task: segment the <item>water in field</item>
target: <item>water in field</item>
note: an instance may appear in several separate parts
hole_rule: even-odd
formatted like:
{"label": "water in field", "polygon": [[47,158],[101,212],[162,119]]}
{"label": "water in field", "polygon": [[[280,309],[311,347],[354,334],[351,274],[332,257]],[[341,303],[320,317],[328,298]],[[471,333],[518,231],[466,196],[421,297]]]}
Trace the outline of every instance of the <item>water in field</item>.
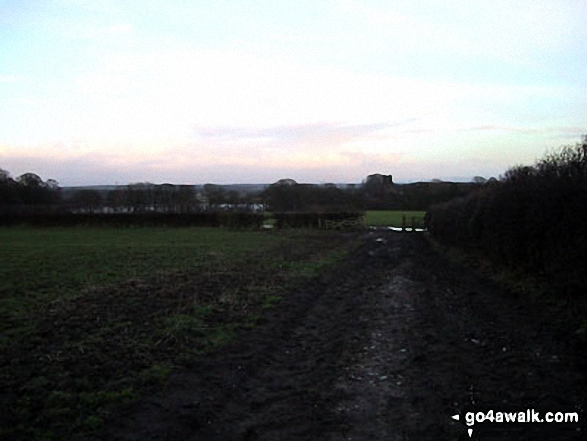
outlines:
{"label": "water in field", "polygon": [[387,228],[393,231],[397,231],[402,232],[400,231],[413,232],[422,232],[426,230],[422,228],[415,228],[407,227],[404,229],[400,227],[395,227],[391,226]]}

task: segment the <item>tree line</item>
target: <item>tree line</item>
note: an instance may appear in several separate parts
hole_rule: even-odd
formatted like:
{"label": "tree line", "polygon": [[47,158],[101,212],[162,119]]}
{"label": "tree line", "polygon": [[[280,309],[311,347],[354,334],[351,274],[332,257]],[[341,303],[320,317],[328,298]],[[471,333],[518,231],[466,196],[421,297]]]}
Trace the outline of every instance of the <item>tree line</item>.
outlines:
{"label": "tree line", "polygon": [[12,211],[21,210],[25,208],[44,210],[57,206],[61,200],[60,188],[57,182],[51,179],[44,181],[37,175],[33,173],[26,173],[13,179],[8,171],[0,169],[0,211]]}
{"label": "tree line", "polygon": [[426,216],[426,223],[432,235],[442,242],[451,245],[479,249],[489,257],[510,267],[527,271],[553,283],[559,291],[581,293],[587,283],[587,227],[587,137],[583,143],[564,147],[554,153],[549,154],[532,166],[517,166],[508,170],[501,180],[484,186],[464,197],[431,207]]}
{"label": "tree line", "polygon": [[449,182],[422,182],[410,184],[395,184],[391,175],[374,174],[368,176],[361,185],[352,184],[342,187],[331,184],[318,185],[306,184],[299,184],[290,179],[283,179],[271,185],[262,192],[261,199],[271,212],[352,212],[368,210],[394,210],[425,211],[430,205],[448,201],[456,197],[466,195],[472,190],[481,186],[484,182],[457,183]]}
{"label": "tree line", "polygon": [[36,174],[26,173],[13,179],[8,171],[0,170],[0,211],[5,213],[48,212],[63,211],[77,213],[191,213],[209,211],[334,212],[352,212],[381,209],[398,210],[425,210],[430,204],[445,201],[467,193],[479,184],[434,182],[398,185],[393,182],[391,175],[376,174],[368,176],[362,184],[341,186],[330,184],[317,185],[309,184],[300,184],[290,179],[283,179],[257,192],[236,191],[221,185],[207,184],[197,190],[193,185],[138,183],[107,189],[84,188],[80,189],[62,189],[56,181],[51,179],[44,181]]}

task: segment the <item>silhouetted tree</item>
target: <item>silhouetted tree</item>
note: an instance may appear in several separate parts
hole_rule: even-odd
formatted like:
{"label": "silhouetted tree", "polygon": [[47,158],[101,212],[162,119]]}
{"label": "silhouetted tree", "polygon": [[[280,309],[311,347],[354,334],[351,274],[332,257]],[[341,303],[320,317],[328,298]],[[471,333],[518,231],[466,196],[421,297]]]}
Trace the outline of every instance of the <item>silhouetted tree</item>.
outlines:
{"label": "silhouetted tree", "polygon": [[106,197],[106,206],[111,210],[115,212],[120,212],[129,211],[126,202],[126,191],[121,188],[115,188],[115,189],[108,191]]}
{"label": "silhouetted tree", "polygon": [[0,183],[4,183],[8,181],[10,178],[10,172],[1,168],[0,169]]}
{"label": "silhouetted tree", "polygon": [[154,185],[150,183],[135,183],[127,186],[125,192],[125,201],[129,211],[136,212],[140,212],[153,211],[155,206],[154,189]]}
{"label": "silhouetted tree", "polygon": [[68,201],[70,206],[75,210],[86,212],[93,213],[100,209],[104,206],[104,198],[100,192],[94,189],[82,189],[75,192]]}
{"label": "silhouetted tree", "polygon": [[212,210],[217,209],[226,202],[226,191],[222,186],[208,183],[204,185],[203,190],[203,195],[207,203],[208,209]]}
{"label": "silhouetted tree", "polygon": [[60,201],[60,189],[56,180],[49,180],[45,182],[37,175],[33,173],[26,173],[14,179],[12,178],[7,170],[0,169],[0,208],[3,212],[28,211],[32,211],[53,210]]}
{"label": "silhouetted tree", "polygon": [[315,185],[309,184],[298,184],[291,180],[280,180],[265,189],[262,195],[263,200],[267,203],[267,207],[270,211],[279,212],[300,212],[304,211],[309,212],[330,212],[353,211],[360,209],[360,200],[355,192],[349,191],[339,188],[334,184]]}
{"label": "silhouetted tree", "polygon": [[183,212],[198,211],[199,207],[198,203],[196,199],[196,195],[193,186],[189,185],[181,185],[176,187],[174,193],[174,198],[173,198],[175,210],[178,212]]}

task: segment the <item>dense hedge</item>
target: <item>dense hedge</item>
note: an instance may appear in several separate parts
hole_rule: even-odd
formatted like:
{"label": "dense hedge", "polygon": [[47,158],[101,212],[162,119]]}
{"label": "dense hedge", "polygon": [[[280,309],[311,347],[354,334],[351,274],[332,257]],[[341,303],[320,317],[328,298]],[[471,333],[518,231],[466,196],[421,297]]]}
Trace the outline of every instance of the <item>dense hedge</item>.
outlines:
{"label": "dense hedge", "polygon": [[190,227],[195,226],[241,228],[260,228],[264,220],[263,214],[244,212],[214,212],[192,213],[79,213],[64,212],[43,213],[19,213],[0,213],[0,225],[7,226],[20,225],[45,226],[99,226],[130,227],[134,226],[145,227],[155,226],[174,227]]}
{"label": "dense hedge", "polygon": [[557,153],[549,155],[534,166],[521,166],[510,169],[502,180],[472,193],[468,196],[431,207],[426,215],[426,223],[432,235],[447,244],[465,247],[479,247],[491,258],[507,265],[540,274],[564,291],[581,291],[587,287],[587,198],[587,143],[573,147],[566,147]]}
{"label": "dense hedge", "polygon": [[296,213],[298,212],[287,212],[283,213],[274,213],[272,217],[275,219],[275,226],[278,228],[324,228],[326,224],[326,221],[341,222],[348,221],[362,223],[364,213],[358,212],[323,213],[310,212]]}
{"label": "dense hedge", "polygon": [[[17,212],[0,210],[0,226],[9,226],[24,225],[45,227],[54,226],[68,227],[72,226],[149,227],[209,227],[248,228],[261,228],[265,220],[265,215],[261,213],[243,212],[210,212],[188,213],[139,212],[131,213],[76,213],[64,211],[21,211]],[[273,213],[276,228],[338,228],[345,229],[362,227],[364,213],[354,212],[328,213],[287,213]]]}

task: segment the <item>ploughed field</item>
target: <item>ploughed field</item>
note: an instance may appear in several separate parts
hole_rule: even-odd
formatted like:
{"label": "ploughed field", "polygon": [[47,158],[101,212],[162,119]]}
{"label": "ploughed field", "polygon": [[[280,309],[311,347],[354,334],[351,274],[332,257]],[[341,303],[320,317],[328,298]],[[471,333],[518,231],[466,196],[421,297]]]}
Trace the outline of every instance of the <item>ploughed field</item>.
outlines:
{"label": "ploughed field", "polygon": [[467,266],[449,262],[432,247],[424,235],[377,230],[351,233],[313,231],[238,232],[220,229],[6,229],[0,230],[0,306],[2,333],[0,348],[0,439],[172,440],[469,440],[465,423],[450,416],[472,410],[509,410],[578,411],[580,422],[571,424],[473,425],[475,439],[584,439],[586,372],[584,335],[568,328],[556,302],[547,307],[543,301],[515,295]]}

